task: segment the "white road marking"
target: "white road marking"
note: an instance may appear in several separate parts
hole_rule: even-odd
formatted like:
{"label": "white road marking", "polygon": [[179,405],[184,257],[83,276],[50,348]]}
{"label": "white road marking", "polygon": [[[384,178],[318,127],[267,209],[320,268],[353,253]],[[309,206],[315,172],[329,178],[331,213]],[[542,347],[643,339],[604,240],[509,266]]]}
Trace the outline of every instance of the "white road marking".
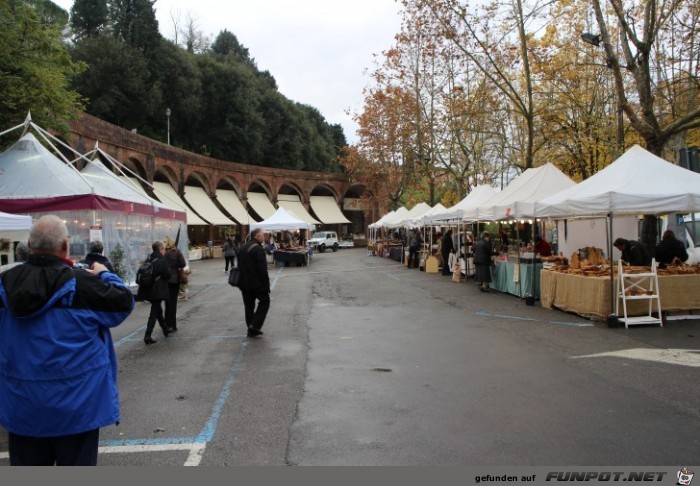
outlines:
{"label": "white road marking", "polygon": [[573,356],[574,359],[583,358],[610,357],[615,357],[649,361],[683,366],[700,367],[700,350],[684,349],[637,348],[580,356]]}

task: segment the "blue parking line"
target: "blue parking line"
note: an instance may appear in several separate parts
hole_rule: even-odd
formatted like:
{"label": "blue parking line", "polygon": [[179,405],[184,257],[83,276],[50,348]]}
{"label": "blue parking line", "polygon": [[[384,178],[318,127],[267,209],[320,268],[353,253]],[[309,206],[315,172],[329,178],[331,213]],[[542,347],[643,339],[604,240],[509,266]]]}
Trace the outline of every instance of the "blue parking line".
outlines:
{"label": "blue parking line", "polygon": [[584,322],[573,322],[559,321],[543,320],[518,316],[513,316],[494,314],[489,311],[476,311],[475,315],[483,317],[490,317],[514,320],[519,321],[541,322],[572,327],[591,327],[594,325],[592,323]]}
{"label": "blue parking line", "polygon": [[[244,339],[241,345],[241,349],[233,363],[226,380],[217,398],[209,418],[200,432],[196,437],[182,438],[177,437],[159,438],[124,439],[100,441],[100,446],[160,445],[171,444],[196,443],[206,443],[210,441],[215,433],[217,426],[225,405],[230,396],[231,390],[236,382],[236,372],[240,370],[240,365],[245,354],[248,344],[248,340]],[[119,340],[115,345],[116,347],[130,340],[136,334],[146,327],[142,325],[139,329]],[[277,273],[271,285],[271,290],[276,287],[284,267],[281,267]]]}

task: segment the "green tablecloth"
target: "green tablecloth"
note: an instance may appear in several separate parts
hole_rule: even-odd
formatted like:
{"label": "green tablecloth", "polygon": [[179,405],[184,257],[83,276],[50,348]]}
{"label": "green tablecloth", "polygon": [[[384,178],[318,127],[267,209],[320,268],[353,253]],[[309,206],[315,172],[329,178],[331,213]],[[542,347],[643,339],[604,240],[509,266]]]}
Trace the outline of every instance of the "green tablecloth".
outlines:
{"label": "green tablecloth", "polygon": [[[542,263],[519,263],[508,261],[497,261],[495,269],[492,266],[492,280],[491,287],[496,290],[509,293],[519,297],[523,297],[529,295],[539,298],[540,294],[540,272],[542,269]],[[516,269],[519,265],[519,275],[516,280]]]}

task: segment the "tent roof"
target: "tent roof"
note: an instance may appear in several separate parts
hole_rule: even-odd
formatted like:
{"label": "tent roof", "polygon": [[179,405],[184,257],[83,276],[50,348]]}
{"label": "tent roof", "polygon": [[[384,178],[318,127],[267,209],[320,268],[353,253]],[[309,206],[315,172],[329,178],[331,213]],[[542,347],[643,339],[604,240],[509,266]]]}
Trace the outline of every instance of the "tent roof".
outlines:
{"label": "tent roof", "polygon": [[386,219],[392,216],[395,212],[396,211],[390,211],[390,212],[383,215],[380,219],[373,223],[367,226],[370,228],[374,228],[381,227]]}
{"label": "tent roof", "polygon": [[259,222],[250,224],[251,231],[258,228],[261,228],[266,231],[293,231],[299,229],[313,230],[316,227],[312,224],[308,223],[282,207],[279,207],[271,217]]}
{"label": "tent roof", "polygon": [[387,225],[388,227],[393,228],[398,228],[396,227],[411,225],[415,219],[419,218],[432,209],[431,206],[424,202],[420,202],[410,210],[409,210],[403,215],[399,218],[393,218]]}
{"label": "tent roof", "polygon": [[455,205],[438,212],[437,210],[430,215],[430,219],[425,222],[434,223],[442,221],[457,220],[463,221],[465,216],[471,210],[475,212],[479,205],[487,201],[498,193],[493,187],[486,185],[481,185],[476,187],[464,198]]}
{"label": "tent roof", "polygon": [[394,222],[402,220],[407,213],[408,213],[408,209],[402,206],[389,215],[382,219],[382,224],[378,226],[391,227]]}
{"label": "tent roof", "polygon": [[552,164],[548,163],[537,168],[528,169],[512,182],[503,190],[479,206],[476,215],[478,220],[496,220],[529,217],[533,216],[535,203],[562,190],[575,186],[576,183]]}
{"label": "tent roof", "polygon": [[0,231],[30,231],[32,224],[32,219],[30,216],[10,214],[11,213],[0,212]]}
{"label": "tent roof", "polygon": [[538,202],[535,207],[535,216],[540,217],[603,216],[611,212],[618,215],[663,214],[674,212],[691,212],[700,211],[700,174],[688,170],[657,157],[636,144],[610,165],[574,187],[560,192]]}
{"label": "tent roof", "polygon": [[1,199],[34,199],[92,194],[94,190],[90,185],[76,170],[59,159],[39,142],[33,134],[29,133],[22,137],[4,152],[0,156],[0,174],[2,174],[2,190],[0,194]]}
{"label": "tent roof", "polygon": [[421,226],[426,224],[433,220],[434,215],[439,214],[445,213],[448,209],[440,203],[438,203],[423,215],[413,219],[411,222],[417,226]]}

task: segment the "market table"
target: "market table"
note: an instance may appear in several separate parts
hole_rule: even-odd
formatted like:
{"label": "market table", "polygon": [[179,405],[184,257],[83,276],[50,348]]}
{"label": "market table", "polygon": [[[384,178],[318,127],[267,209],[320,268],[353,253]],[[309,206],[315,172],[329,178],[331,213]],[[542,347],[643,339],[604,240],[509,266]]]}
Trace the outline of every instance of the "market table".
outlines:
{"label": "market table", "polygon": [[307,253],[303,252],[289,251],[283,251],[277,250],[273,252],[273,259],[275,263],[281,263],[285,266],[290,266],[293,264],[297,266],[304,266],[308,264]]}
{"label": "market table", "polygon": [[[540,271],[540,299],[542,307],[561,310],[578,314],[585,317],[593,317],[606,318],[611,312],[610,277],[602,277],[586,276],[544,270]],[[665,312],[685,312],[700,309],[700,275],[658,275],[661,309]],[[627,302],[629,316],[645,315],[648,311],[648,302],[644,301]],[[617,277],[614,287],[617,288]]]}
{"label": "market table", "polygon": [[492,266],[492,279],[491,288],[503,292],[512,294],[521,297],[531,295],[535,298],[539,298],[540,294],[540,280],[539,276],[542,268],[542,263],[529,263],[498,260],[494,269]]}

